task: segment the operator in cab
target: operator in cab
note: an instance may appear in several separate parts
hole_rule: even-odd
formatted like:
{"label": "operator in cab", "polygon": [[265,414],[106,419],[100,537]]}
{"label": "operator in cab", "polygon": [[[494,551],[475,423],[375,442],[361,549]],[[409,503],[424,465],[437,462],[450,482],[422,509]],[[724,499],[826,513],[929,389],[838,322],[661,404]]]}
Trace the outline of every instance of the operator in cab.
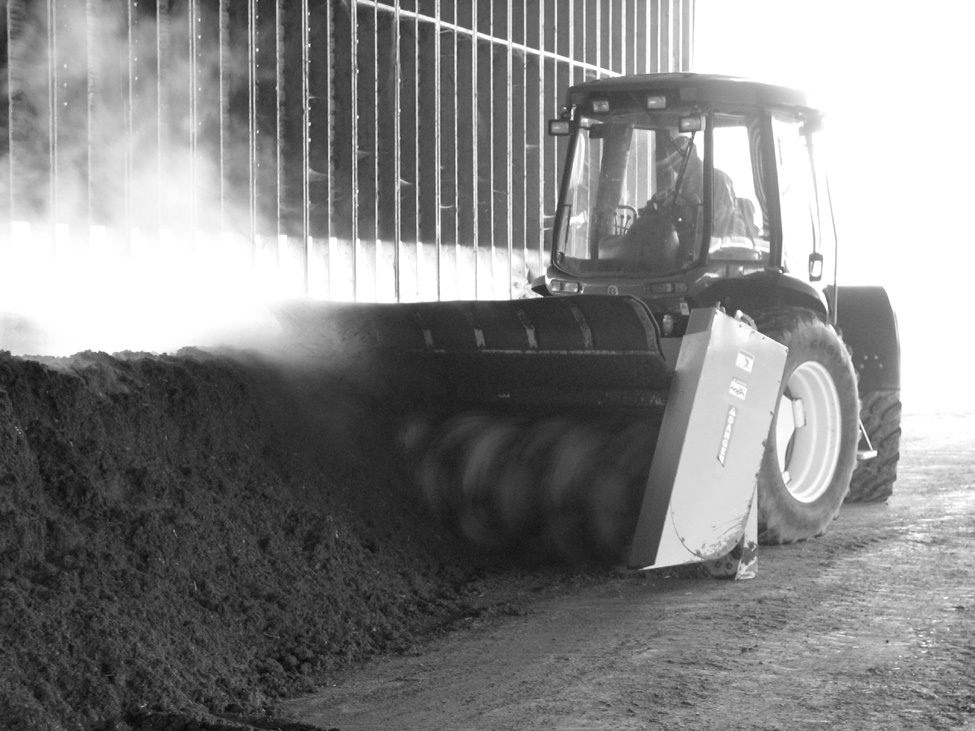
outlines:
{"label": "operator in cab", "polygon": [[[679,271],[695,257],[701,236],[704,193],[704,165],[692,137],[660,134],[657,139],[657,149],[654,156],[656,192],[639,213],[624,235],[605,239],[601,244],[600,257],[606,259],[623,259],[636,263],[642,270],[657,273]],[[749,237],[749,230],[739,209],[732,179],[724,171],[714,168],[711,238],[712,243],[735,237]]]}
{"label": "operator in cab", "polygon": [[[668,205],[676,214],[680,208],[700,209],[704,194],[704,166],[692,138],[679,135],[672,138],[663,137],[663,144],[670,147],[672,151],[664,157],[658,167],[658,178],[661,182],[662,191],[656,194],[642,211],[641,215]],[[721,239],[736,236],[748,236],[748,230],[738,207],[738,201],[731,178],[722,170],[714,167],[713,175],[712,218],[711,237]]]}

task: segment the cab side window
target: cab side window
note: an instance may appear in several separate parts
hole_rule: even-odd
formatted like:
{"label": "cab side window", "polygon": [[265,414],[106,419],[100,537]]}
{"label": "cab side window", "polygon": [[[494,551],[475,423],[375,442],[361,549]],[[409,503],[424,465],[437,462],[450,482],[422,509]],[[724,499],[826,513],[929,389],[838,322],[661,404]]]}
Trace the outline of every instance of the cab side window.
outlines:
{"label": "cab side window", "polygon": [[788,272],[804,277],[807,268],[808,257],[819,240],[819,226],[815,200],[815,189],[807,139],[803,133],[800,121],[773,118],[773,130],[775,158],[779,188],[779,203],[782,227],[783,249],[783,264]]}

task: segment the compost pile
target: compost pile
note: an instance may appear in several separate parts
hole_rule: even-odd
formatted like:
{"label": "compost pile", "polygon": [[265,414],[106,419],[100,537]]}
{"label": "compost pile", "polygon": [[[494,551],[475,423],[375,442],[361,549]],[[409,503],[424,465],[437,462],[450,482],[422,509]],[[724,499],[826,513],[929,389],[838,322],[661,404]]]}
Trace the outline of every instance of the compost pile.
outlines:
{"label": "compost pile", "polygon": [[81,353],[70,358],[24,359],[0,352],[0,717],[4,728],[61,729],[195,728],[173,719],[262,716],[272,712],[275,699],[314,690],[343,668],[377,654],[405,652],[429,632],[471,612],[471,585],[492,559],[472,553],[422,509],[389,447],[396,439],[373,396],[334,380],[297,375],[256,355],[187,351],[174,355]]}

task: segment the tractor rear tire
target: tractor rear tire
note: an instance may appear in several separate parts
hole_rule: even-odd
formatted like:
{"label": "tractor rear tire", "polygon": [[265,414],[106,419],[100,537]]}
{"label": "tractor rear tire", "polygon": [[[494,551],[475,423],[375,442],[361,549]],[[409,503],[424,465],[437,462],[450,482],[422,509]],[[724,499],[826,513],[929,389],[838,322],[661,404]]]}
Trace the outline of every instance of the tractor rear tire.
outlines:
{"label": "tractor rear tire", "polygon": [[849,352],[835,331],[810,310],[794,307],[784,307],[759,312],[755,318],[759,331],[789,348],[778,400],[758,477],[759,542],[766,544],[788,544],[823,534],[838,514],[848,490],[856,461],[859,407],[855,372]]}
{"label": "tractor rear tire", "polygon": [[899,390],[878,390],[865,392],[861,398],[861,420],[877,456],[858,464],[853,474],[847,502],[884,502],[892,495],[897,472],[901,431],[901,403]]}

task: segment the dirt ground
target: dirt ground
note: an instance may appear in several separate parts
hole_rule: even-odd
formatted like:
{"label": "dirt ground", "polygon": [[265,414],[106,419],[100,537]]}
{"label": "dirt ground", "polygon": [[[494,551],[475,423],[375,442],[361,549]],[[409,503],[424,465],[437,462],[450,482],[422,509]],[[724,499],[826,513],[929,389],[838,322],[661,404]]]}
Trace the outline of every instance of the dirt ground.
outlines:
{"label": "dirt ground", "polygon": [[888,506],[849,506],[822,540],[760,552],[759,579],[739,584],[696,579],[672,570],[633,575],[610,566],[544,568],[471,551],[422,510],[389,449],[387,405],[343,380],[299,378],[247,353],[224,357],[188,350],[177,357],[89,353],[41,362],[0,354],[0,728],[41,730],[398,728],[955,728],[975,725],[975,562],[971,550],[975,521],[975,431],[970,417],[908,418],[900,483]]}
{"label": "dirt ground", "polygon": [[681,577],[666,569],[643,574],[621,573],[554,591],[528,582],[485,591],[480,602],[516,602],[518,616],[468,621],[466,630],[433,643],[418,654],[373,664],[321,692],[283,705],[285,714],[323,728],[358,729],[975,729],[975,429],[975,416],[913,414],[906,417],[898,488],[888,505],[847,505],[829,533],[817,541],[760,550],[758,579],[735,583]]}

